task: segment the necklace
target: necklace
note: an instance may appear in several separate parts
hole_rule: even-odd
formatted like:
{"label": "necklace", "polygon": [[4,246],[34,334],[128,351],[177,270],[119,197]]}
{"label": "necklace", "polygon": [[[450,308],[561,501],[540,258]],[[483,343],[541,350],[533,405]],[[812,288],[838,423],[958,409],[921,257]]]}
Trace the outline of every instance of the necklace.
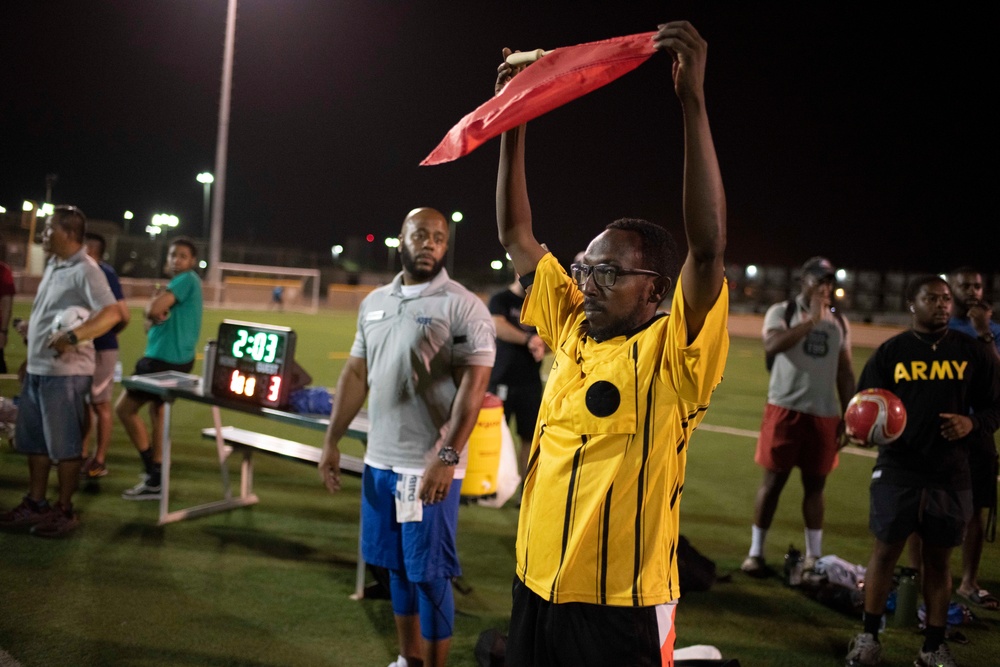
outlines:
{"label": "necklace", "polygon": [[910,330],[913,335],[919,340],[930,345],[932,350],[932,351],[936,351],[938,346],[950,332],[950,329],[945,329],[944,333],[939,337],[935,340],[931,341],[926,340],[923,336],[911,328]]}

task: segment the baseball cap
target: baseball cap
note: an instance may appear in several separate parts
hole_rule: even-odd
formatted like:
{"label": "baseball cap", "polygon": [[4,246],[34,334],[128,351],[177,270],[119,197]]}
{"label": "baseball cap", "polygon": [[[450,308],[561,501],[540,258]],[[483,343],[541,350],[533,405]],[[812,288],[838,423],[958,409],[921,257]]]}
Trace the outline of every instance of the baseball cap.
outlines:
{"label": "baseball cap", "polygon": [[819,278],[836,278],[836,269],[829,260],[821,256],[817,256],[809,259],[803,264],[802,269],[803,274],[811,274]]}

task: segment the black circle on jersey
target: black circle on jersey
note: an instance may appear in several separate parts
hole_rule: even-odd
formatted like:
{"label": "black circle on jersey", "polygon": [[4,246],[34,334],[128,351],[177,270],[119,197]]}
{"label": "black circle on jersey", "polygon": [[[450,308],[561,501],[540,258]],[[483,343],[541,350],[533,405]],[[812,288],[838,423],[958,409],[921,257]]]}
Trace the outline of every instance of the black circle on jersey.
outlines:
{"label": "black circle on jersey", "polygon": [[610,382],[601,380],[594,383],[587,390],[585,398],[585,403],[588,410],[594,415],[598,417],[606,417],[611,415],[616,412],[621,402],[621,397],[618,388]]}

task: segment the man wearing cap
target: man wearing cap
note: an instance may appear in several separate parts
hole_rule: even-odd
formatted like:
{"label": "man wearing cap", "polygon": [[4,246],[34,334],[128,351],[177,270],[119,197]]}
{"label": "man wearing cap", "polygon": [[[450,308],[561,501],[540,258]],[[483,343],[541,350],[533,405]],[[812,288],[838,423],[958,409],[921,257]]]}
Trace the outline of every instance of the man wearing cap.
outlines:
{"label": "man wearing cap", "polygon": [[764,468],[764,477],[756,494],[750,551],[740,568],[748,575],[760,577],[770,574],[764,558],[765,541],[782,491],[794,467],[799,467],[804,491],[802,508],[805,527],[806,552],[804,569],[811,569],[822,552],[822,530],[824,511],[824,489],[826,477],[837,465],[838,442],[843,432],[843,415],[855,389],[848,322],[831,304],[836,272],[831,262],[824,257],[812,257],[801,268],[801,291],[796,298],[771,305],[764,317],[763,334],[765,353],[773,358],[767,399],[755,456],[756,462]]}

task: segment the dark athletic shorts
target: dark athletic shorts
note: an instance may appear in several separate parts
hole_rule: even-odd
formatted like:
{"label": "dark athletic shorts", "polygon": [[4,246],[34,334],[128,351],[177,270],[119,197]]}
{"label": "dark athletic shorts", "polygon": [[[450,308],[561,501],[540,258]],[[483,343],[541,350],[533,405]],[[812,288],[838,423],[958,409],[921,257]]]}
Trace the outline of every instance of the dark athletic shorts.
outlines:
{"label": "dark athletic shorts", "polygon": [[673,665],[675,603],[643,607],[625,607],[578,603],[551,604],[529,589],[516,575],[512,589],[513,603],[506,649],[506,664],[521,667],[616,667],[624,665],[635,667],[668,667]]}
{"label": "dark athletic shorts", "polygon": [[[146,375],[159,372],[172,370],[187,373],[193,368],[194,360],[183,364],[173,364],[153,358],[145,357],[141,357],[136,363],[134,375]],[[160,403],[163,402],[161,398],[151,393],[131,389],[127,391],[129,396],[141,401],[152,401]]]}
{"label": "dark athletic shorts", "polygon": [[524,385],[492,385],[487,391],[499,396],[498,386],[505,386],[504,411],[505,417],[509,424],[512,416],[516,419],[516,431],[522,442],[522,446],[528,446],[532,442],[542,396],[542,384]]}
{"label": "dark athletic shorts", "polygon": [[971,489],[955,489],[935,483],[919,484],[909,484],[883,479],[884,469],[876,469],[873,474],[870,490],[870,507],[869,528],[876,538],[885,543],[892,544],[903,541],[912,533],[917,532],[925,543],[941,547],[954,547],[963,544],[966,526],[971,518],[973,509]]}

